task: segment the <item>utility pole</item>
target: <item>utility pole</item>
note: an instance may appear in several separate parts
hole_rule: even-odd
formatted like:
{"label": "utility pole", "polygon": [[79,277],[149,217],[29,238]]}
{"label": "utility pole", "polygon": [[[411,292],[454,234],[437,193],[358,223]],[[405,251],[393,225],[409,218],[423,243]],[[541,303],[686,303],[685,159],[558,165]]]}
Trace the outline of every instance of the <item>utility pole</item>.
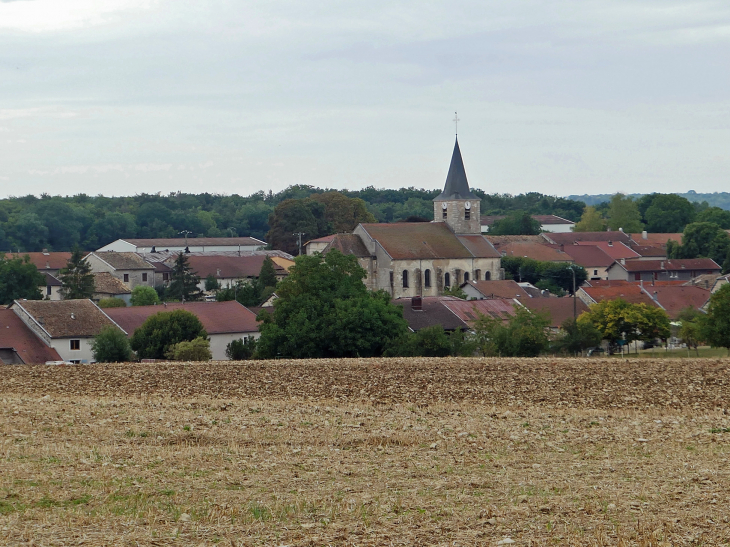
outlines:
{"label": "utility pole", "polygon": [[192,233],[191,231],[187,230],[183,230],[178,233],[180,234],[184,234],[185,240],[185,244],[186,250],[188,247],[188,235]]}
{"label": "utility pole", "polygon": [[292,234],[298,237],[298,256],[301,256],[302,252],[302,236],[306,235],[302,232],[296,232]]}
{"label": "utility pole", "polygon": [[575,271],[572,265],[571,264],[570,270],[572,274],[573,286],[573,305],[574,319],[574,323],[576,322],[577,318],[577,314],[576,291],[576,278]]}

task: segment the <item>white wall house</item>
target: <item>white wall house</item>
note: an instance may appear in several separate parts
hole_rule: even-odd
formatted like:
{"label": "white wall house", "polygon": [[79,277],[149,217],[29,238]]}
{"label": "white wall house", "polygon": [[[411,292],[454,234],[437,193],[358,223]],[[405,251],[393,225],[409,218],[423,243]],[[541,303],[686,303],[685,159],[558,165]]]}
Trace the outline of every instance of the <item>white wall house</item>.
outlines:
{"label": "white wall house", "polygon": [[222,251],[234,252],[239,251],[253,251],[266,247],[266,242],[250,237],[218,238],[190,238],[120,239],[98,249],[97,252],[113,251],[122,252],[151,253],[165,251],[201,252]]}
{"label": "white wall house", "polygon": [[48,346],[54,349],[64,361],[79,363],[89,363],[94,361],[91,345],[95,336],[108,326],[120,327],[90,300],[35,301],[15,300],[10,307],[26,326]]}

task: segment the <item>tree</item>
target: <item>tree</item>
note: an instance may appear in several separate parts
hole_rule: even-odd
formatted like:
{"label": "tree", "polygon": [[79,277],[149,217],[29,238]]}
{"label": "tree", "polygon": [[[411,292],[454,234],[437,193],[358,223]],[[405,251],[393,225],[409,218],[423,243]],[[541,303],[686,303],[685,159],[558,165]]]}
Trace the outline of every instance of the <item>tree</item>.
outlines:
{"label": "tree", "polygon": [[450,287],[444,288],[442,294],[445,296],[452,296],[464,300],[468,299],[466,293],[462,290],[460,286],[455,284]]}
{"label": "tree", "polygon": [[127,305],[123,299],[115,297],[109,298],[103,298],[98,301],[97,305],[101,308],[109,308],[126,307]]}
{"label": "tree", "polygon": [[713,347],[724,347],[728,349],[728,353],[730,356],[730,282],[720,287],[715,293],[711,295],[707,310],[707,315],[701,320],[701,332],[704,339]]}
{"label": "tree", "polygon": [[504,319],[500,319],[489,316],[481,315],[474,323],[474,332],[479,350],[484,356],[497,355],[504,357],[535,357],[548,348],[549,340],[547,331],[550,321],[543,315],[533,313],[521,306],[515,306],[515,315]]}
{"label": "tree", "polygon": [[270,229],[267,235],[267,240],[271,248],[282,250],[291,254],[299,254],[298,237],[293,234],[304,233],[303,241],[318,238],[332,233],[333,229],[326,217],[326,205],[308,198],[306,199],[288,199],[281,202],[274,210],[268,218]]}
{"label": "tree", "polygon": [[94,337],[91,347],[94,358],[97,362],[129,362],[133,360],[133,355],[128,338],[121,330],[111,325],[104,328],[99,334]]}
{"label": "tree", "polygon": [[623,231],[628,233],[641,232],[644,226],[641,221],[641,216],[637,205],[632,197],[617,193],[611,198],[608,210],[608,227],[612,230],[616,230],[623,229]]}
{"label": "tree", "polygon": [[562,334],[555,342],[555,347],[556,351],[572,355],[583,352],[588,349],[599,345],[602,339],[602,334],[595,325],[589,322],[581,322],[570,318],[562,323]]}
{"label": "tree", "polygon": [[257,281],[258,287],[262,294],[268,288],[275,288],[277,284],[276,273],[274,263],[270,256],[266,256],[262,264]]}
{"label": "tree", "polygon": [[521,211],[514,211],[503,219],[494,222],[489,231],[490,235],[536,235],[540,233],[541,229],[540,222],[536,220],[528,213]]}
{"label": "tree", "polygon": [[574,232],[592,232],[605,231],[606,227],[606,222],[602,215],[592,206],[587,206],[584,211],[579,222],[574,226]]}
{"label": "tree", "polygon": [[389,357],[414,357],[418,356],[427,357],[444,357],[452,354],[452,343],[448,334],[446,333],[441,325],[436,325],[424,328],[416,332],[406,332],[400,337],[391,341],[389,345],[385,350],[383,355]]}
{"label": "tree", "polygon": [[131,346],[140,359],[164,359],[170,347],[182,341],[191,341],[199,337],[207,338],[207,334],[199,320],[195,315],[188,311],[179,309],[169,312],[160,312],[149,317],[134,333],[131,339]]}
{"label": "tree", "polygon": [[722,209],[718,207],[710,207],[696,215],[696,222],[709,222],[717,224],[721,228],[726,230],[730,228],[730,211]]}
{"label": "tree", "polygon": [[353,255],[344,255],[337,251],[332,251],[325,255],[301,256],[297,258],[287,277],[277,287],[278,299],[274,302],[273,314],[262,312],[259,317],[262,322],[257,350],[259,357],[270,358],[279,356],[298,358],[338,357],[367,357],[381,355],[390,340],[406,333],[407,325],[402,316],[402,309],[393,305],[388,294],[382,291],[373,293],[367,290],[363,282],[366,273]]}
{"label": "tree", "polygon": [[81,249],[75,248],[72,252],[71,256],[67,262],[66,267],[62,268],[59,273],[59,279],[63,285],[60,292],[64,299],[87,299],[91,297],[95,290],[95,279],[90,266],[84,258]]}
{"label": "tree", "polygon": [[154,305],[159,303],[159,297],[157,291],[152,287],[141,285],[137,285],[132,291],[130,300],[131,306],[139,306]]}
{"label": "tree", "polygon": [[191,341],[182,341],[170,346],[166,352],[166,358],[178,361],[206,361],[212,359],[212,354],[210,350],[210,343],[208,339],[203,337],[198,337]]}
{"label": "tree", "polygon": [[182,301],[197,301],[202,299],[203,295],[202,291],[198,287],[200,281],[200,277],[194,274],[188,262],[187,256],[182,252],[178,254],[173,267],[170,278],[170,283],[167,290],[167,295],[172,298]]}
{"label": "tree", "polygon": [[656,194],[650,205],[646,210],[644,214],[644,219],[647,225],[646,229],[651,232],[660,233],[675,233],[684,230],[685,226],[693,221],[695,214],[694,206],[686,198],[678,196],[675,194]]}
{"label": "tree", "polygon": [[702,319],[704,314],[691,306],[680,311],[677,319],[680,324],[680,326],[677,334],[681,341],[686,344],[688,348],[694,348],[699,357],[698,347],[703,340],[702,327]]}
{"label": "tree", "polygon": [[251,359],[255,353],[257,340],[252,337],[248,337],[243,339],[234,340],[227,344],[226,351],[226,355],[228,359],[238,361]]}
{"label": "tree", "polygon": [[20,257],[8,259],[0,252],[0,304],[5,305],[9,304],[18,299],[38,300],[44,298],[39,287],[45,285],[45,278],[43,274],[39,273],[35,265],[31,263],[28,254],[21,258]]}
{"label": "tree", "polygon": [[219,290],[221,288],[219,283],[213,274],[210,274],[206,277],[204,285],[205,291],[210,292]]}
{"label": "tree", "polygon": [[711,258],[721,266],[730,254],[730,235],[716,224],[708,222],[696,222],[686,226],[683,234],[681,246],[673,242],[667,246],[668,258],[688,258],[707,257]]}
{"label": "tree", "polygon": [[372,223],[376,221],[375,217],[367,209],[367,205],[362,199],[356,198],[350,198],[339,192],[333,191],[328,192],[312,194],[311,199],[325,205],[325,219],[331,226],[333,231],[338,233],[347,232],[352,232],[357,225],[361,223]]}
{"label": "tree", "polygon": [[573,293],[573,276],[575,273],[575,285],[577,289],[588,278],[586,270],[582,267],[574,264],[565,263],[543,262],[524,257],[514,256],[506,256],[502,258],[501,265],[505,270],[506,278],[515,280],[519,282],[527,282],[557,294],[564,292]]}
{"label": "tree", "polygon": [[615,346],[621,343],[629,344],[634,341],[642,340],[648,342],[658,339],[666,340],[670,335],[669,318],[663,309],[650,307],[645,304],[631,304],[620,298],[613,300],[605,300],[591,306],[589,311],[582,313],[577,322],[591,324],[600,331],[602,338],[608,341],[610,346]]}

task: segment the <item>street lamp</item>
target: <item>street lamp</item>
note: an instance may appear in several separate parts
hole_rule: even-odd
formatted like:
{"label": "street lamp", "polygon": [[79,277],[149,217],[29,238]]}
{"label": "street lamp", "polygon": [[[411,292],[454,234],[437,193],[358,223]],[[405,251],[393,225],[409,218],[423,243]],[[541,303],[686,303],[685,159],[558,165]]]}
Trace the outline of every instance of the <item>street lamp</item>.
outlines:
{"label": "street lamp", "polygon": [[192,233],[191,231],[187,230],[183,230],[178,233],[180,234],[184,234],[185,240],[185,247],[186,252],[189,252],[188,243],[188,235]]}

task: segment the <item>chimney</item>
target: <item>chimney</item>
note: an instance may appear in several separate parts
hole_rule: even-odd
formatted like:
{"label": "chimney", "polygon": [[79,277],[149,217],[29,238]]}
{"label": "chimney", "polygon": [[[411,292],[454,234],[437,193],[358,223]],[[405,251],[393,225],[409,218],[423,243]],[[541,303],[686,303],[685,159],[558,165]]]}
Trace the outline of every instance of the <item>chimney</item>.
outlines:
{"label": "chimney", "polygon": [[221,270],[219,269],[217,269],[217,277],[220,277],[221,275]]}
{"label": "chimney", "polygon": [[621,227],[620,226],[619,230],[622,234],[623,232],[623,228]]}
{"label": "chimney", "polygon": [[626,264],[626,260],[625,258],[621,258],[621,264],[624,265]]}
{"label": "chimney", "polygon": [[608,246],[611,247],[613,246],[612,240],[611,242],[609,239],[608,244]]}
{"label": "chimney", "polygon": [[665,268],[665,263],[666,262],[662,261],[660,263],[660,269],[664,270]]}
{"label": "chimney", "polygon": [[412,310],[414,311],[422,311],[422,297],[420,296],[415,296],[411,298],[411,302]]}
{"label": "chimney", "polygon": [[645,229],[643,232],[642,230],[642,239],[647,240],[648,238],[648,233]]}
{"label": "chimney", "polygon": [[652,297],[656,302],[658,297],[658,292],[656,291],[654,291]]}

